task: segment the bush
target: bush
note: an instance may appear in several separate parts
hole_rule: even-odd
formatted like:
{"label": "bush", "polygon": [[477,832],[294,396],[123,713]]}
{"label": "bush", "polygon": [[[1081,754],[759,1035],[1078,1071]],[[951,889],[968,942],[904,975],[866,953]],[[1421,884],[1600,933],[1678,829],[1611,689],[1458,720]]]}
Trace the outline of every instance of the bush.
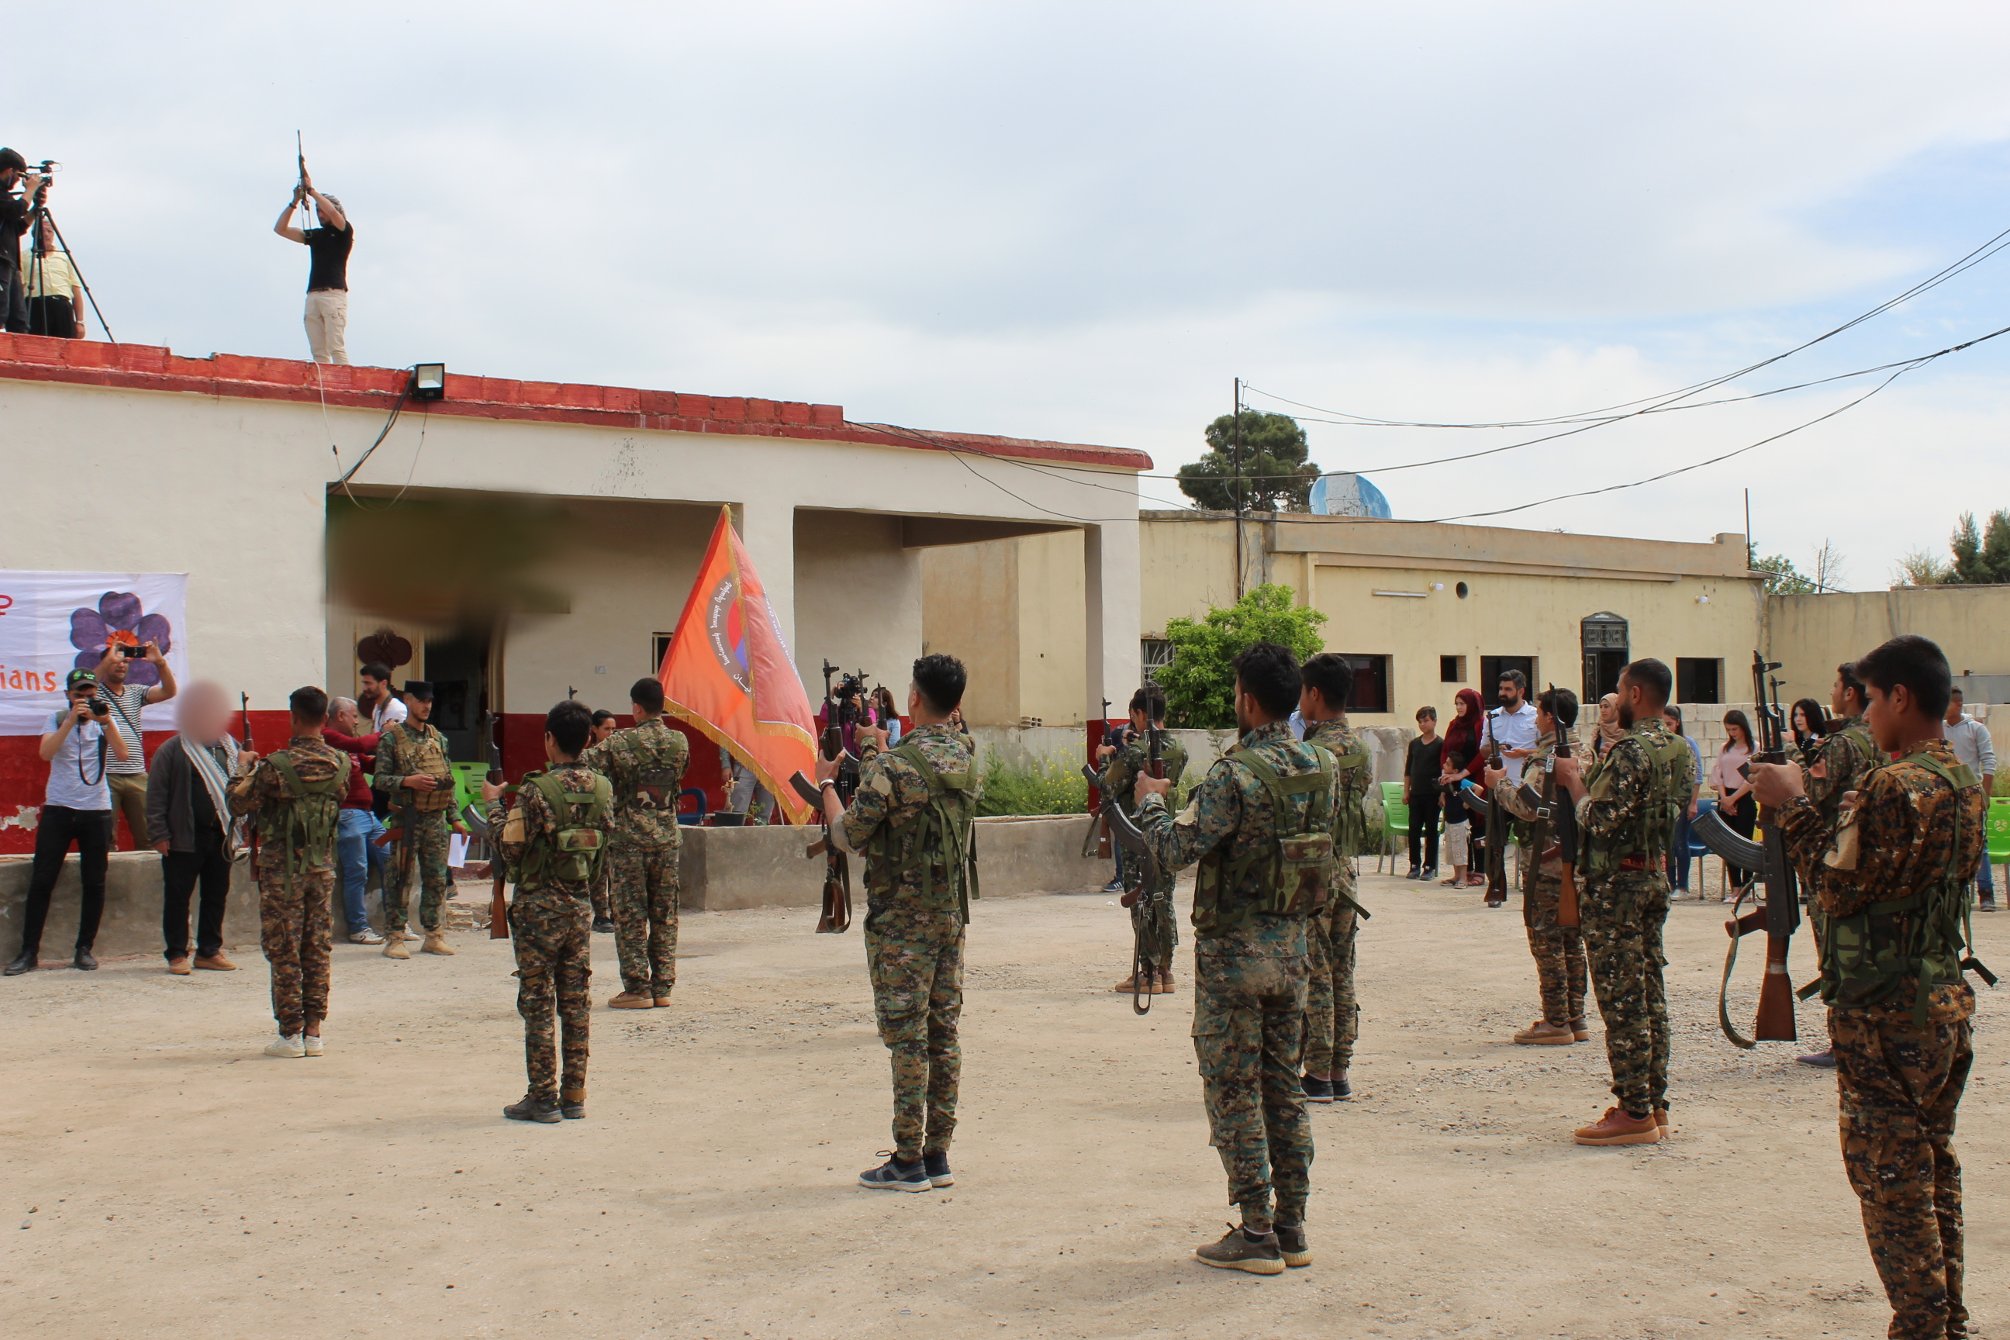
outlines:
{"label": "bush", "polygon": [[1028,816],[1086,814],[1089,788],[1080,770],[1081,764],[1054,755],[1028,764],[994,762],[983,773],[978,812],[980,816]]}
{"label": "bush", "polygon": [[1166,695],[1170,722],[1179,726],[1220,729],[1234,726],[1234,658],[1257,641],[1272,641],[1286,646],[1301,662],[1322,649],[1319,626],[1327,620],[1322,612],[1296,606],[1291,588],[1274,584],[1255,587],[1233,606],[1211,608],[1201,620],[1173,617],[1166,624],[1166,638],[1173,650],[1172,663],[1156,672],[1155,679]]}

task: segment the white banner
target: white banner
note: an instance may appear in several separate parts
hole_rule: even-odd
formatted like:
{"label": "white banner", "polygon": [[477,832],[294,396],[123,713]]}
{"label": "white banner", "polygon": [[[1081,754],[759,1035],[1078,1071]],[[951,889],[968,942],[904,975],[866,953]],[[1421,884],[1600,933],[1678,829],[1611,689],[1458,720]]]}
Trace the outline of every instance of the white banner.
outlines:
{"label": "white banner", "polygon": [[[141,646],[151,640],[159,646],[178,680],[187,677],[185,638],[187,574],[82,573],[0,570],[0,735],[39,735],[46,729],[49,716],[61,707],[65,677],[72,668],[96,669],[107,644]],[[149,732],[174,729],[176,703],[171,700],[148,709],[142,724]],[[156,684],[159,672],[148,662],[134,658],[129,667],[128,684]]]}

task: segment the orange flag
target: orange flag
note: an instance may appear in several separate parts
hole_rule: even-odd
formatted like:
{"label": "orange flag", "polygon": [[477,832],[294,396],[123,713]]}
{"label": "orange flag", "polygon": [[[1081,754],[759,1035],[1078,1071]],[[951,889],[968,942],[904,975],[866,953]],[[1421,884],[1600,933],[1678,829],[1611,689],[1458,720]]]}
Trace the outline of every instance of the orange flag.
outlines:
{"label": "orange flag", "polygon": [[730,520],[729,510],[724,506],[659,672],[669,715],[692,726],[753,772],[792,824],[808,823],[813,813],[787,783],[793,772],[812,773],[815,756],[815,725],[809,703],[758,577]]}

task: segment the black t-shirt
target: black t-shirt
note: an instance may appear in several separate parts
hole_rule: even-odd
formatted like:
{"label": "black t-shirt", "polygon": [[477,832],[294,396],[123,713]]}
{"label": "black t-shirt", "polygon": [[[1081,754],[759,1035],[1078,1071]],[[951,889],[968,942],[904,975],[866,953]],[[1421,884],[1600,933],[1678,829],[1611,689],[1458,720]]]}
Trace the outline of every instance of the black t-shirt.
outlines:
{"label": "black t-shirt", "polygon": [[1409,742],[1406,761],[1406,772],[1411,783],[1413,796],[1423,791],[1435,792],[1436,783],[1441,771],[1443,737],[1437,737],[1427,743],[1420,738],[1414,738]]}
{"label": "black t-shirt", "polygon": [[21,246],[21,237],[27,228],[29,213],[29,201],[24,197],[0,192],[0,263],[18,264]]}
{"label": "black t-shirt", "polygon": [[303,235],[312,255],[307,291],[339,290],[346,291],[346,263],[352,249],[355,231],[353,225],[345,222],[343,230],[320,227],[307,229]]}

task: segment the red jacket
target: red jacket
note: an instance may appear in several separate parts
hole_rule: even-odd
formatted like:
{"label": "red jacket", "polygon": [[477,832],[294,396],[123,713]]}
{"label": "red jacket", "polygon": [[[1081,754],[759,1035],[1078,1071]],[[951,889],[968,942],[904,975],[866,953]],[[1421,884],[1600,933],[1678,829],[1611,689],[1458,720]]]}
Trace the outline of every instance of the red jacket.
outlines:
{"label": "red jacket", "polygon": [[368,810],[373,808],[372,790],[365,780],[365,773],[374,766],[374,752],[380,742],[381,734],[376,733],[360,736],[348,736],[331,729],[324,728],[323,737],[330,746],[342,750],[350,756],[352,764],[349,775],[347,793],[341,807]]}

